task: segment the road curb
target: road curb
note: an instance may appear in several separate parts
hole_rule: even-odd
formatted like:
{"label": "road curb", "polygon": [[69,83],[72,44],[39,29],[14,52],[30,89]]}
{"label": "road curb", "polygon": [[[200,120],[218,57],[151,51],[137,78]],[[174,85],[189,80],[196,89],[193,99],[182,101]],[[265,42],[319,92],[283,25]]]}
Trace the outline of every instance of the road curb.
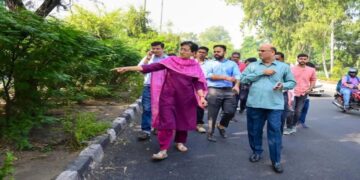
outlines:
{"label": "road curb", "polygon": [[104,156],[104,149],[116,140],[116,137],[120,135],[121,131],[125,129],[129,123],[133,121],[140,115],[141,111],[141,99],[137,99],[134,103],[129,106],[120,116],[113,120],[111,128],[107,130],[107,133],[96,137],[86,148],[81,151],[77,158],[68,165],[63,172],[60,173],[56,178],[56,180],[81,180],[86,179],[90,175],[92,170],[99,165],[102,160]]}

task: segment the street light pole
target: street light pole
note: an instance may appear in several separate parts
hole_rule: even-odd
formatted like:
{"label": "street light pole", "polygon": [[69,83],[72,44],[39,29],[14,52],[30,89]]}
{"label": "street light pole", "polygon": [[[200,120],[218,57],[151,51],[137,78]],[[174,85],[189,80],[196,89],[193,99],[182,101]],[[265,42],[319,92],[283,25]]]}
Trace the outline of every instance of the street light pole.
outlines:
{"label": "street light pole", "polygon": [[159,30],[161,34],[162,30],[162,26],[163,16],[163,0],[161,0],[161,11],[160,24],[160,30]]}
{"label": "street light pole", "polygon": [[147,0],[144,0],[144,6],[143,4],[144,8],[144,12],[146,12],[146,8]]}

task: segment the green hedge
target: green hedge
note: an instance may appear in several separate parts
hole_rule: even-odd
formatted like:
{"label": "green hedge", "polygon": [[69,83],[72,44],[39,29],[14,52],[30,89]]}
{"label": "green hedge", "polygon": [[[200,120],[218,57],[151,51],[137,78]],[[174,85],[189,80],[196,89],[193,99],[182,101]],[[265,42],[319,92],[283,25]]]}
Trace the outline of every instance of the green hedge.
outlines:
{"label": "green hedge", "polygon": [[[29,147],[27,138],[31,128],[41,124],[46,116],[43,115],[48,108],[83,100],[90,96],[110,96],[124,84],[130,84],[132,74],[118,75],[108,70],[114,67],[131,65],[135,65],[140,58],[139,53],[122,40],[114,38],[102,40],[86,32],[81,31],[59,20],[50,18],[45,20],[27,11],[14,13],[0,7],[0,64],[1,98],[6,101],[5,113],[0,118],[0,137],[18,143],[20,148]],[[135,88],[138,94],[141,80],[137,79]],[[126,90],[131,92],[131,88]]]}

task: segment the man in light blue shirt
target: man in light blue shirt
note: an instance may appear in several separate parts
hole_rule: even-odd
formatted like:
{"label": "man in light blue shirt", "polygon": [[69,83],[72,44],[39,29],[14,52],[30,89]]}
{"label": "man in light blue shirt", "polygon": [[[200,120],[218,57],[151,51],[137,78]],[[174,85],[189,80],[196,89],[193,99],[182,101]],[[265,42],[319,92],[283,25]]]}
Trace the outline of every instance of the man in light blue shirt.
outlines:
{"label": "man in light blue shirt", "polygon": [[260,46],[259,53],[261,60],[250,64],[245,70],[241,76],[241,83],[251,83],[247,103],[247,126],[249,143],[253,153],[249,159],[252,162],[258,162],[261,158],[261,153],[263,152],[262,145],[262,134],[266,119],[267,121],[267,134],[270,156],[274,171],[278,173],[284,172],[280,163],[282,137],[281,132],[281,116],[284,109],[284,99],[282,90],[288,90],[294,88],[296,84],[294,77],[291,72],[289,66],[284,63],[275,60],[276,49],[271,44],[264,44]]}
{"label": "man in light blue shirt", "polygon": [[239,92],[239,88],[240,72],[237,64],[230,60],[224,58],[226,53],[226,46],[222,45],[214,45],[214,54],[215,60],[210,62],[209,62],[206,75],[208,88],[208,93],[207,97],[208,103],[208,118],[209,128],[208,137],[207,137],[209,141],[215,142],[216,140],[213,136],[216,121],[220,108],[222,108],[223,112],[220,123],[217,127],[222,137],[226,138],[225,128],[228,127],[229,122],[234,116],[236,109],[236,104],[235,94]]}
{"label": "man in light blue shirt", "polygon": [[[142,130],[138,136],[139,141],[140,140],[146,140],[150,139],[151,125],[151,94],[150,90],[151,78],[151,73],[149,73],[145,75],[144,80],[144,86],[142,96],[142,105],[143,109],[141,127]],[[167,58],[167,56],[164,52],[164,43],[156,41],[152,43],[151,44],[151,51],[148,52],[146,56],[142,59],[138,65],[139,66],[147,64],[155,63]]]}

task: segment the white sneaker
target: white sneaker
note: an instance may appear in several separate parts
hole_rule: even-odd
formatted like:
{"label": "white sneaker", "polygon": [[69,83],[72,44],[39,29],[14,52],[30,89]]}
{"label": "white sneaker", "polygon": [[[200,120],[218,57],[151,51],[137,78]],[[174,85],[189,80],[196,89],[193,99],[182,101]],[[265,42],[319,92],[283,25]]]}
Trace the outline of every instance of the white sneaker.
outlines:
{"label": "white sneaker", "polygon": [[283,135],[289,135],[290,134],[290,130],[292,130],[287,128],[285,130],[284,128]]}
{"label": "white sneaker", "polygon": [[295,127],[293,128],[288,129],[288,128],[284,130],[283,134],[285,135],[289,135],[295,133],[296,133],[296,128]]}
{"label": "white sneaker", "polygon": [[199,133],[205,133],[206,131],[206,130],[203,126],[202,124],[198,124],[196,128]]}

